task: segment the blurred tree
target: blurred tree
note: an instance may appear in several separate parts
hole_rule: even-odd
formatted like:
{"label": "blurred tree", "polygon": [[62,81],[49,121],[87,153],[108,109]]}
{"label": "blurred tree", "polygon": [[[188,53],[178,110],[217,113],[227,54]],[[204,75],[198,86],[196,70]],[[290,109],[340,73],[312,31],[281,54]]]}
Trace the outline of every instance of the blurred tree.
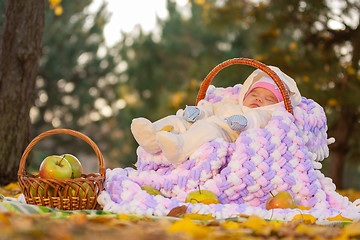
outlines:
{"label": "blurred tree", "polygon": [[[106,158],[115,135],[121,136],[121,127],[114,129],[118,123],[114,116],[124,107],[116,101],[119,97],[114,89],[119,82],[116,66],[119,61],[115,56],[116,45],[112,49],[106,46],[103,31],[105,25],[108,21],[110,16],[106,11],[104,2],[95,12],[89,12],[89,6],[93,0],[80,0],[78,1],[64,1],[60,4],[63,10],[61,15],[56,15],[49,7],[46,11],[45,26],[43,45],[43,53],[36,85],[36,91],[35,105],[31,110],[34,136],[44,131],[54,128],[70,128],[84,133],[96,142]],[[75,143],[74,139],[61,136],[55,136],[46,141],[38,142],[41,149],[50,154],[69,152],[78,156],[91,153],[92,149],[84,143]],[[34,166],[38,164],[43,158],[39,158]]]}
{"label": "blurred tree", "polygon": [[[202,8],[191,8],[192,14],[190,18],[183,17],[173,1],[167,1],[167,7],[169,14],[168,19],[162,20],[158,19],[158,28],[161,33],[150,33],[146,34],[140,29],[129,34],[122,33],[122,37],[120,55],[124,65],[124,69],[122,73],[122,78],[127,85],[118,87],[118,91],[122,93],[127,104],[125,109],[126,113],[117,117],[120,118],[127,116],[127,125],[124,129],[127,142],[120,143],[132,154],[131,158],[134,163],[136,159],[135,150],[136,144],[131,134],[129,126],[132,118],[142,116],[155,120],[166,115],[174,114],[177,109],[182,107],[186,104],[194,105],[196,97],[196,91],[199,86],[199,79],[203,78],[207,71],[217,63],[220,59],[225,59],[221,52],[213,45],[221,38],[217,33],[213,33],[207,29],[207,25],[201,15]],[[122,152],[118,149],[118,155]]]}
{"label": "blurred tree", "polygon": [[1,129],[0,134],[0,184],[6,184],[17,179],[17,173],[19,166],[19,160],[29,140],[29,135],[30,123],[29,112],[33,102],[33,97],[35,90],[35,83],[41,50],[42,37],[44,26],[44,19],[45,1],[31,0],[21,0],[15,1],[7,0],[0,4],[4,18],[2,21],[2,29],[0,39],[0,122]]}
{"label": "blurred tree", "polygon": [[[146,34],[140,30],[136,33],[128,34],[123,34],[122,47],[120,53],[121,57],[126,64],[126,68],[123,73],[136,100],[133,105],[131,115],[133,116],[143,116],[152,120],[156,120],[168,114],[174,114],[176,110],[185,106],[185,104],[194,105],[201,81],[206,77],[207,73],[220,62],[232,57],[247,55],[244,47],[239,46],[239,51],[231,55],[226,51],[229,46],[227,42],[225,33],[212,28],[207,17],[204,17],[205,11],[203,6],[193,3],[189,9],[190,13],[187,17],[177,6],[175,1],[167,0],[167,8],[170,16],[164,20],[158,20],[158,27],[160,31],[160,36],[154,33]],[[232,75],[232,79],[220,82],[228,86],[241,82],[239,76],[247,76],[238,72]]]}

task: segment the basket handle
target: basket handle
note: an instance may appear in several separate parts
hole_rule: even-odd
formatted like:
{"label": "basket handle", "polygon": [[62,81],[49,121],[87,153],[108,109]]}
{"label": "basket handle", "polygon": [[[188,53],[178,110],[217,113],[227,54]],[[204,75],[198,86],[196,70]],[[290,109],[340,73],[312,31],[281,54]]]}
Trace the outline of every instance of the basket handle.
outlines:
{"label": "basket handle", "polygon": [[105,169],[103,156],[98,147],[89,137],[77,131],[69,129],[54,129],[42,133],[33,139],[29,144],[25,150],[21,158],[19,167],[18,176],[25,175],[26,171],[25,170],[25,164],[27,157],[29,153],[36,143],[40,141],[42,139],[48,136],[56,134],[66,134],[78,137],[86,142],[92,147],[96,154],[99,161],[99,171],[100,175],[105,176]]}
{"label": "basket handle", "polygon": [[224,68],[225,68],[233,64],[240,64],[252,66],[257,68],[261,70],[270,76],[274,81],[279,88],[284,100],[285,107],[289,113],[293,114],[293,110],[288,92],[285,87],[284,84],[276,73],[269,67],[262,63],[252,59],[242,58],[235,58],[223,62],[218,65],[207,75],[202,84],[198,93],[196,104],[197,105],[200,100],[204,99],[208,88],[211,83],[211,82],[218,72]]}

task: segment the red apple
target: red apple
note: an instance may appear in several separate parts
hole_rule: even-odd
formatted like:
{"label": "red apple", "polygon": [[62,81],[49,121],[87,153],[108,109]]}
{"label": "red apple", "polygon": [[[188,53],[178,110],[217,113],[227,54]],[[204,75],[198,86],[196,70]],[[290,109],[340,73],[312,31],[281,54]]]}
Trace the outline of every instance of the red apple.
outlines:
{"label": "red apple", "polygon": [[199,190],[201,189],[194,191],[189,193],[186,198],[185,202],[188,203],[195,203],[212,204],[216,204],[220,202],[218,199],[218,197],[212,192],[208,190]]}
{"label": "red apple", "polygon": [[272,197],[266,202],[266,209],[268,210],[276,208],[280,208],[284,209],[286,208],[290,208],[292,209],[296,207],[296,204],[294,199],[292,195],[289,193],[285,191],[281,191],[283,192],[279,192],[275,197],[271,192]]}
{"label": "red apple", "polygon": [[53,155],[45,158],[42,162],[40,166],[39,173],[40,177],[45,178],[58,178],[62,179],[71,178],[72,174],[72,169],[70,164],[64,157],[56,156],[58,155]]}
{"label": "red apple", "polygon": [[82,166],[80,161],[74,156],[70,154],[64,154],[59,157],[63,157],[70,163],[72,170],[72,174],[71,178],[79,178],[81,176],[82,172]]}

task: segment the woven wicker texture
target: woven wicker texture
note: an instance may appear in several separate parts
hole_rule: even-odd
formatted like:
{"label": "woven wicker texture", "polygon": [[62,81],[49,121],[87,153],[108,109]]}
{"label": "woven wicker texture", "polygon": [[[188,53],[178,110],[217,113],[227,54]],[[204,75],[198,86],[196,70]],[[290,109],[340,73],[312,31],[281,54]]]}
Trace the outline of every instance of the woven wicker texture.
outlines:
{"label": "woven wicker texture", "polygon": [[[26,148],[21,158],[18,173],[18,180],[27,203],[42,206],[52,207],[63,210],[95,209],[98,205],[97,198],[100,193],[104,188],[105,178],[105,169],[103,157],[97,145],[87,136],[79,132],[68,129],[54,129],[43,133],[34,138]],[[38,141],[55,134],[68,134],[80,138],[90,145],[95,152],[99,162],[99,173],[86,174],[82,174],[81,177],[73,179],[42,178],[38,175],[27,174],[25,168],[26,159],[29,153]]]}
{"label": "woven wicker texture", "polygon": [[283,83],[280,79],[278,75],[272,70],[269,67],[262,63],[252,59],[240,58],[235,58],[223,62],[218,65],[213,69],[211,71],[206,77],[203,82],[200,88],[197,98],[196,104],[205,97],[207,90],[213,79],[217,74],[219,71],[231,65],[235,64],[239,64],[252,66],[257,68],[261,70],[267,74],[272,78],[279,88],[284,100],[284,103],[286,108],[289,113],[293,114],[293,111],[289,95]]}

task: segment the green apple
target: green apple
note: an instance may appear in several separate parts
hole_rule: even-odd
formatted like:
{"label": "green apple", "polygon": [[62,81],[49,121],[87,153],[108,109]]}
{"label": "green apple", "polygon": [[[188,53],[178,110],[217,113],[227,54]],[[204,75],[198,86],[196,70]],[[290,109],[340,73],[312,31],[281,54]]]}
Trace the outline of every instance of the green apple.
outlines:
{"label": "green apple", "polygon": [[[30,192],[33,198],[34,197],[38,197],[39,195],[44,196],[44,190],[40,185],[35,182],[33,182],[34,188],[31,184],[30,188]],[[43,185],[44,185],[44,183],[40,184]]]}
{"label": "green apple", "polygon": [[[93,195],[93,190],[89,185],[89,184],[85,182],[81,184],[83,186],[81,187],[74,183],[70,185],[70,187],[69,191],[71,196],[74,197],[79,195],[75,194],[78,192],[81,197],[84,198],[86,196],[86,192],[89,195]],[[88,190],[85,189],[89,188],[88,189]]]}
{"label": "green apple", "polygon": [[221,201],[219,201],[217,196],[212,192],[208,190],[199,190],[201,189],[194,191],[189,193],[186,198],[185,201],[187,203],[195,203],[212,204],[217,204]]}
{"label": "green apple", "polygon": [[148,194],[153,195],[162,195],[160,192],[160,191],[153,187],[152,186],[144,185],[145,186],[141,186],[141,189],[146,191]]}
{"label": "green apple", "polygon": [[58,178],[62,179],[71,178],[72,174],[72,169],[70,164],[64,157],[56,156],[58,155],[53,155],[45,158],[42,162],[40,166],[39,173],[40,177],[45,178]]}
{"label": "green apple", "polygon": [[296,208],[296,204],[294,199],[292,195],[289,193],[285,191],[280,192],[274,196],[271,192],[269,193],[273,196],[266,202],[266,209],[268,210],[276,208],[281,208],[283,209],[288,208],[292,208],[290,209]]}
{"label": "green apple", "polygon": [[64,154],[59,157],[63,157],[70,163],[72,170],[72,174],[71,178],[79,178],[81,176],[82,172],[82,166],[80,161],[74,156],[70,154]]}
{"label": "green apple", "polygon": [[54,189],[49,187],[48,186],[47,192],[47,196],[44,196],[45,184],[46,183],[41,183],[39,184],[35,182],[33,182],[34,187],[30,186],[30,192],[33,198],[34,197],[42,196],[45,197],[49,197],[54,196]]}

